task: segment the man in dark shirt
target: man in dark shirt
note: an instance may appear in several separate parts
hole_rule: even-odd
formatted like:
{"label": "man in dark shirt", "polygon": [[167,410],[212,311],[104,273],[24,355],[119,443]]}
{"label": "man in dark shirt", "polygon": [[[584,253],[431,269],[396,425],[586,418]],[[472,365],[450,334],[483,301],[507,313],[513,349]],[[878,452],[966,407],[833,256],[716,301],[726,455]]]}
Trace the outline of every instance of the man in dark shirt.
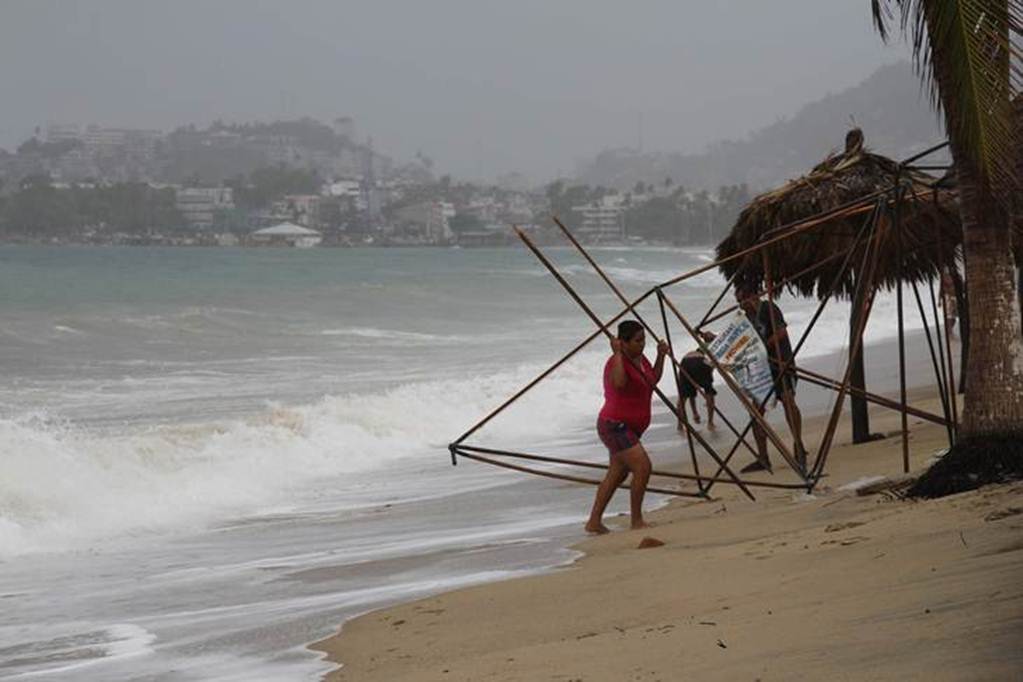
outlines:
{"label": "man in dark shirt", "polygon": [[[759,292],[754,287],[740,286],[735,290],[736,300],[758,332],[765,344],[774,380],[774,393],[783,405],[787,422],[793,435],[796,461],[805,471],[807,455],[801,436],[801,413],[795,401],[796,378],[793,352],[783,313],[773,302],[761,300]],[[755,422],[753,428],[760,459],[744,468],[743,472],[758,471],[771,468],[767,451],[767,440],[765,431]]]}

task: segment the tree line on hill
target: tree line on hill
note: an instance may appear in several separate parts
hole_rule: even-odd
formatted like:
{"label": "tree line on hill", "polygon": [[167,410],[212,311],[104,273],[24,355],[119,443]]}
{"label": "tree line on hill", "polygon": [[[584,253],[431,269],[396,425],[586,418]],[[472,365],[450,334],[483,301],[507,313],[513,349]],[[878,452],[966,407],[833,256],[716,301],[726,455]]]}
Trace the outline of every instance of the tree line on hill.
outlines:
{"label": "tree line on hill", "polygon": [[[24,178],[12,192],[0,192],[0,234],[10,238],[45,239],[75,238],[87,234],[119,233],[139,235],[186,233],[191,229],[176,205],[176,190],[171,187],[155,187],[143,182],[125,182],[104,184],[84,183],[56,187],[48,175],[35,175]],[[233,189],[235,204],[241,212],[269,208],[274,201],[290,194],[316,194],[323,182],[314,171],[279,166],[259,168],[247,175],[239,175],[223,183]],[[246,229],[247,225],[236,216],[215,216],[225,224],[214,227],[223,230]]]}
{"label": "tree line on hill", "polygon": [[89,232],[144,234],[175,232],[185,227],[185,221],[175,206],[175,191],[171,188],[156,188],[141,182],[118,183],[104,186],[74,185],[67,187],[55,187],[48,176],[31,176],[22,180],[17,190],[7,195],[0,195],[0,230],[4,236],[32,239],[56,239],[80,236]]}

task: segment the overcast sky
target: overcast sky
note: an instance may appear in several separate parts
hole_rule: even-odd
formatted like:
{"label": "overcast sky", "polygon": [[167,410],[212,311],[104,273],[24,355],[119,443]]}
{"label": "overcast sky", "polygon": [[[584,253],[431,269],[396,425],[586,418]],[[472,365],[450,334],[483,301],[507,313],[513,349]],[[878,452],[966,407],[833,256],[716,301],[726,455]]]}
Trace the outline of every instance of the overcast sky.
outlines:
{"label": "overcast sky", "polygon": [[33,126],[56,122],[170,129],[189,122],[204,126],[214,119],[250,120],[309,115],[328,122],[340,115],[354,116],[360,138],[371,134],[378,149],[402,160],[420,150],[457,177],[487,177],[514,170],[542,179],[574,170],[575,161],[609,146],[638,146],[641,134],[644,149],[698,151],[711,140],[737,137],[795,111],[801,104],[860,82],[880,65],[905,57],[905,48],[884,48],[871,27],[869,0],[635,0],[422,0],[357,2],[341,0],[0,0],[0,146],[10,149],[31,134]]}

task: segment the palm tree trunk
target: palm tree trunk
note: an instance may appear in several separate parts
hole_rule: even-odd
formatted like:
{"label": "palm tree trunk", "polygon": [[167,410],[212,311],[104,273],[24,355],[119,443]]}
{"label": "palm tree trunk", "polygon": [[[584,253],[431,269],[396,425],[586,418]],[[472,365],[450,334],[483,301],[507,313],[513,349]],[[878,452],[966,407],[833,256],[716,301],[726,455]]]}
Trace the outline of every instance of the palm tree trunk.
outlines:
{"label": "palm tree trunk", "polygon": [[970,306],[970,344],[966,371],[969,375],[961,431],[962,438],[1023,431],[1023,340],[1011,242],[1010,219],[997,203],[989,186],[981,182],[967,155],[957,155],[956,161],[959,178],[960,208],[963,225],[967,296]]}

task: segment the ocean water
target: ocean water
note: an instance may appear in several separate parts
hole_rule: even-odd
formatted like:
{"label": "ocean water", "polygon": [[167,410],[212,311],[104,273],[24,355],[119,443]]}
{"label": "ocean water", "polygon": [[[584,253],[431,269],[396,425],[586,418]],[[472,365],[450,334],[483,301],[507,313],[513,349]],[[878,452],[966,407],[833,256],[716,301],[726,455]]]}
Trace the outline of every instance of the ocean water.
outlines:
{"label": "ocean water", "polygon": [[[345,618],[380,606],[459,586],[540,570],[569,561],[593,491],[465,462],[452,469],[446,445],[593,330],[592,324],[525,249],[341,249],[295,250],[0,247],[0,678],[129,680],[314,679],[329,667],[304,646],[333,632]],[[598,340],[472,438],[474,442],[581,458],[603,458],[592,430],[607,342]],[[709,251],[622,247],[593,253],[629,297],[712,260]],[[615,298],[572,250],[548,249],[549,254],[602,318],[619,312]],[[668,289],[673,302],[698,321],[724,283],[714,271]],[[845,346],[849,305],[836,304],[821,319],[803,354],[822,357]],[[876,305],[867,340],[889,338],[895,331],[893,296],[885,295]],[[786,298],[781,303],[795,334],[813,313],[813,302]],[[654,427],[669,435],[672,428],[662,408]],[[661,320],[655,302],[640,309],[649,321]],[[692,346],[673,325],[679,352]],[[910,312],[906,325],[919,328],[920,319]]]}

